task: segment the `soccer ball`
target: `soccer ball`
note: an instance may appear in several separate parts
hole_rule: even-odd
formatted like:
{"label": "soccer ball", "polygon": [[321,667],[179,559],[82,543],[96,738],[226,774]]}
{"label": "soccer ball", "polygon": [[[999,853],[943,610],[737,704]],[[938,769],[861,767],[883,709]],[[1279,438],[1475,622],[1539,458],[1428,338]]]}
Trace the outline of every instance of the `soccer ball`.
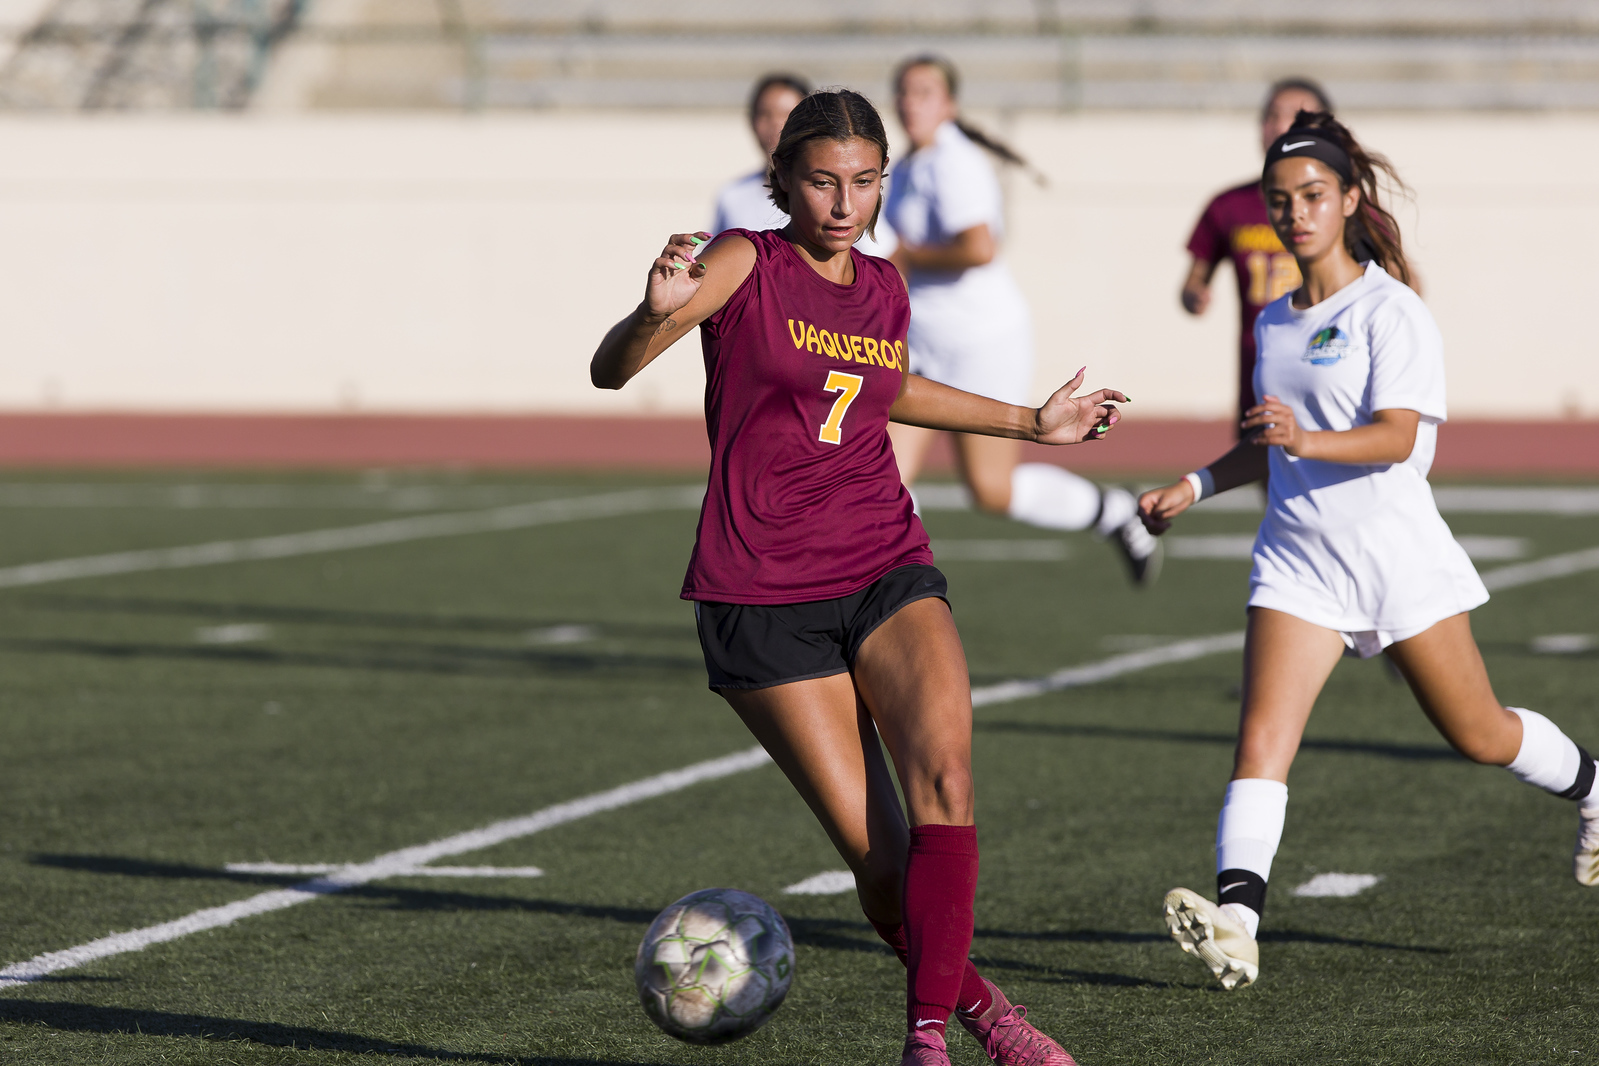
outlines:
{"label": "soccer ball", "polygon": [[707,1045],[740,1039],[762,1026],[780,1006],[790,988],[794,971],[794,948],[788,927],[779,913],[761,898],[739,890],[712,888],[691,893],[664,909],[649,927],[638,950],[635,966],[636,986],[646,1014],[666,1033],[685,1042]]}

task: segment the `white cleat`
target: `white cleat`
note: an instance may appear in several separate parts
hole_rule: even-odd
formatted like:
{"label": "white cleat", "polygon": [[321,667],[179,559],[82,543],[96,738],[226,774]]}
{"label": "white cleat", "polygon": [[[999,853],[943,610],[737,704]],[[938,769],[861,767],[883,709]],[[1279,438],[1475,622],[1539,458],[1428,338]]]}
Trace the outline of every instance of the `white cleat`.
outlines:
{"label": "white cleat", "polygon": [[1135,585],[1142,587],[1153,585],[1159,575],[1164,554],[1163,542],[1148,531],[1137,514],[1136,498],[1125,489],[1113,486],[1102,488],[1101,517],[1127,515],[1112,531],[1103,535],[1114,544],[1128,569],[1129,575]]}
{"label": "white cleat", "polygon": [[1599,886],[1599,807],[1582,804],[1579,808],[1579,831],[1574,850],[1574,876],[1579,883],[1586,886]]}
{"label": "white cleat", "polygon": [[1244,987],[1257,980],[1259,972],[1258,944],[1238,920],[1207,899],[1186,888],[1174,888],[1165,895],[1163,906],[1164,916],[1170,935],[1185,952],[1198,956],[1228,990]]}

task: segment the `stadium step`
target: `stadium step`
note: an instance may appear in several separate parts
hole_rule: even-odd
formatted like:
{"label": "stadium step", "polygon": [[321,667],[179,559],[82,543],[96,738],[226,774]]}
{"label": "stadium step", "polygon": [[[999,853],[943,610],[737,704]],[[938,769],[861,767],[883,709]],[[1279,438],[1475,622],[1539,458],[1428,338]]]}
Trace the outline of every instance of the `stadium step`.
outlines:
{"label": "stadium step", "polygon": [[1250,109],[1266,82],[1290,72],[1323,78],[1342,107],[1360,109],[1563,109],[1599,107],[1599,4],[1574,0],[1517,3],[1359,0],[1331,5],[1300,0],[1149,0],[1136,4],[1089,0],[823,0],[803,5],[752,4],[721,0],[667,6],[648,0],[382,0],[56,0],[10,7],[36,10],[26,25],[9,27],[15,50],[0,72],[0,106],[39,109],[152,109],[260,106],[273,109],[728,108],[741,106],[751,80],[770,69],[794,69],[821,84],[849,84],[885,101],[889,69],[906,55],[931,49],[949,54],[966,73],[969,106],[999,109]]}

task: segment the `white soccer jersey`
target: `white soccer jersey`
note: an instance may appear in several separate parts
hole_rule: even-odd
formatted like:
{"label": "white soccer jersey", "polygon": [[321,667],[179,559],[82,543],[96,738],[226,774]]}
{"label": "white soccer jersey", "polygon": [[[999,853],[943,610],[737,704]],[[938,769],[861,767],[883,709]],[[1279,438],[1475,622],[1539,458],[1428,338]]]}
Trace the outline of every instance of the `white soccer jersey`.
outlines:
{"label": "white soccer jersey", "polygon": [[[1018,404],[1029,402],[1033,358],[1030,311],[1001,256],[986,264],[956,272],[913,271],[908,285],[912,314],[908,338],[911,371],[960,389]],[[895,235],[912,245],[940,245],[979,224],[986,224],[997,242],[1004,237],[1003,204],[999,183],[985,154],[950,121],[938,129],[934,143],[893,166],[884,214]]]}
{"label": "white soccer jersey", "polygon": [[762,168],[752,173],[728,183],[718,193],[712,230],[713,235],[731,228],[742,228],[757,231],[782,228],[788,224],[789,216],[774,205],[770,198],[770,191],[766,185],[766,169]]}
{"label": "white soccer jersey", "polygon": [[1421,415],[1413,452],[1403,463],[1355,465],[1296,458],[1275,446],[1270,449],[1267,511],[1255,543],[1250,604],[1279,610],[1344,634],[1346,642],[1364,657],[1488,600],[1487,593],[1469,560],[1439,516],[1426,478],[1435,452],[1437,424],[1446,419],[1442,339],[1421,297],[1372,262],[1360,278],[1312,308],[1297,310],[1287,295],[1264,308],[1254,325],[1258,356],[1253,380],[1258,401],[1271,394],[1293,409],[1302,429],[1342,431],[1371,423],[1377,410],[1410,409]]}

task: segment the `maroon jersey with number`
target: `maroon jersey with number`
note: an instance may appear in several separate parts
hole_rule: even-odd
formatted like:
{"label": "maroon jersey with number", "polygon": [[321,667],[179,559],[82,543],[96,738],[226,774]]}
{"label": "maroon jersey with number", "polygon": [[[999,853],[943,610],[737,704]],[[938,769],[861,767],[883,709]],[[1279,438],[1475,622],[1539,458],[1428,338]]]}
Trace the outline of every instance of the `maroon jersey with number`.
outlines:
{"label": "maroon jersey with number", "polygon": [[682,596],[687,599],[746,604],[787,604],[837,598],[854,593],[898,566],[933,562],[926,533],[901,482],[887,432],[889,408],[898,396],[906,366],[905,341],[911,311],[903,283],[891,263],[850,250],[856,276],[853,285],[837,284],[821,277],[778,232],[732,229],[756,248],[755,268],[725,306],[700,326],[706,373],[706,420],[712,458],[707,492]]}
{"label": "maroon jersey with number", "polygon": [[1223,259],[1231,259],[1239,292],[1240,320],[1238,403],[1239,414],[1256,403],[1253,390],[1253,374],[1256,355],[1253,326],[1255,319],[1263,307],[1300,286],[1300,274],[1294,257],[1284,249],[1271,226],[1257,181],[1219,193],[1206,207],[1186,247],[1193,257],[1214,267]]}

